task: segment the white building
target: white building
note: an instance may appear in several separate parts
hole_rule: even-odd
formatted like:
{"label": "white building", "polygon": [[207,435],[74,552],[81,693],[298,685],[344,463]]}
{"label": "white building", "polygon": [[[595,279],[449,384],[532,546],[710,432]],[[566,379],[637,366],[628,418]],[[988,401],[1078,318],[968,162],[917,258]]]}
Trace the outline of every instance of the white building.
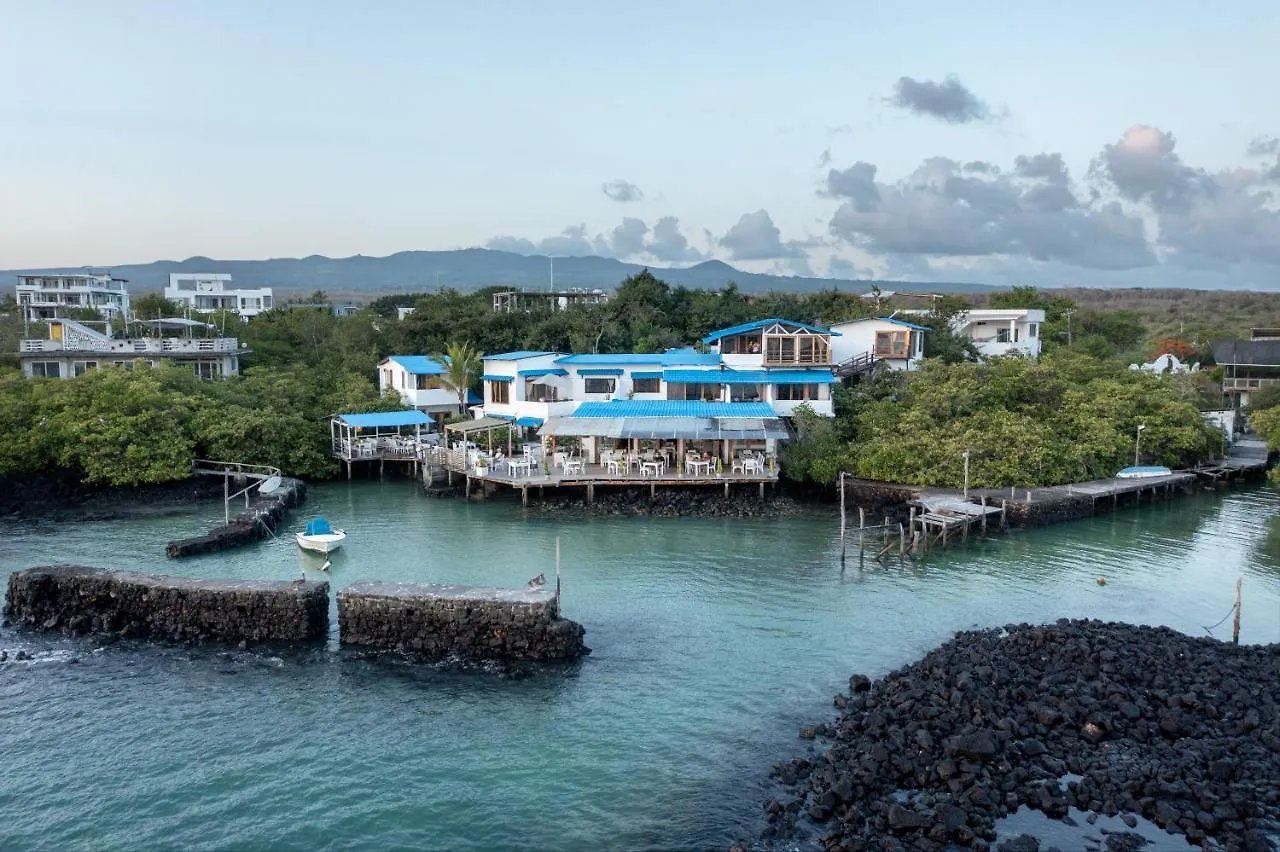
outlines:
{"label": "white building", "polygon": [[951,324],[955,333],[973,341],[980,354],[986,356],[1021,355],[1034,358],[1039,356],[1041,349],[1041,327],[1045,320],[1045,312],[1041,309],[979,309],[975,308],[957,315]]}
{"label": "white building", "polygon": [[[460,406],[457,393],[442,381],[445,370],[444,366],[433,357],[417,355],[393,355],[383,360],[379,365],[378,370],[380,391],[395,390],[407,405],[430,415],[438,422],[464,413],[464,407]],[[479,403],[479,399],[472,393],[468,392],[468,403]]]}
{"label": "white building", "polygon": [[36,275],[19,275],[16,290],[17,303],[26,321],[37,321],[64,316],[71,310],[89,308],[97,310],[106,319],[130,318],[130,303],[126,280],[114,277],[109,274],[73,274],[53,273]]}
{"label": "white building", "polygon": [[[150,367],[161,361],[191,367],[200,378],[217,379],[238,374],[240,356],[247,353],[234,338],[212,337],[151,337],[116,339],[73,320],[59,319],[49,321],[49,339],[25,339],[20,342],[19,360],[24,374],[30,378],[74,378],[90,370],[113,366],[133,369],[139,364]],[[209,330],[204,324],[177,320],[159,320],[146,323],[159,333],[166,329],[182,328],[190,332],[197,328]]]}
{"label": "white building", "polygon": [[[825,416],[834,416],[830,388],[836,380],[831,371],[831,331],[780,319],[768,319],[714,332],[702,340],[713,350],[674,349],[663,353],[586,354],[522,351],[486,356],[482,378],[484,388],[483,415],[511,420],[522,426],[537,427],[550,418],[571,417],[585,403],[610,403],[618,417],[697,417],[696,411],[715,411],[714,417],[734,419],[735,405],[742,405],[742,419],[759,419],[763,414],[787,418],[802,404]],[[601,409],[595,407],[592,416],[599,417]]]}
{"label": "white building", "polygon": [[839,376],[854,376],[868,371],[877,364],[883,364],[895,370],[915,370],[923,356],[924,335],[930,329],[895,317],[883,318],[866,318],[833,324],[832,331],[840,334],[831,343],[833,368]]}
{"label": "white building", "polygon": [[189,307],[194,311],[204,313],[222,310],[236,313],[246,319],[273,308],[273,288],[235,289],[230,288],[232,276],[228,274],[208,273],[170,273],[168,286],[164,292],[165,298]]}

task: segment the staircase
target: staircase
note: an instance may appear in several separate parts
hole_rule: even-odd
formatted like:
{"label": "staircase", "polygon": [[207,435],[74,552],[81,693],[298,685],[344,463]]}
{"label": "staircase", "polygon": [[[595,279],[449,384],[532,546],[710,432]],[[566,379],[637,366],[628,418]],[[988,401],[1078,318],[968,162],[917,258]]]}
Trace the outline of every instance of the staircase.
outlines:
{"label": "staircase", "polygon": [[877,360],[873,351],[869,351],[852,357],[835,365],[832,370],[836,376],[843,379],[862,375],[871,371]]}

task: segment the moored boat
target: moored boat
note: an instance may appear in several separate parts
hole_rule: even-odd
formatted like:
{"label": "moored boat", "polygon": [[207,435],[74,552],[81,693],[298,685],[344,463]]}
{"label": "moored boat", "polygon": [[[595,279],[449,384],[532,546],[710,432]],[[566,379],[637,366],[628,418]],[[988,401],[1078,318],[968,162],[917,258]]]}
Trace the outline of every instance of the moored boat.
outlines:
{"label": "moored boat", "polygon": [[296,534],[297,543],[302,549],[322,553],[329,553],[341,547],[346,537],[345,532],[339,529],[333,528],[325,518],[320,517],[312,519],[308,522],[304,532]]}
{"label": "moored boat", "polygon": [[1129,479],[1138,479],[1151,478],[1171,475],[1172,472],[1170,468],[1161,466],[1132,466],[1124,469],[1116,474],[1116,478]]}

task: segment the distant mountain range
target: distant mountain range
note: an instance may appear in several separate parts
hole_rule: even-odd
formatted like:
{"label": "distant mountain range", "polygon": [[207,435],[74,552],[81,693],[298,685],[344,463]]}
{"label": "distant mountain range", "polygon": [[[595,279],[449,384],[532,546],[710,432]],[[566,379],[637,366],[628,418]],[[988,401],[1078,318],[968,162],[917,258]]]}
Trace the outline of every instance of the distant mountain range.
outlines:
{"label": "distant mountain range", "polygon": [[[205,257],[110,267],[112,274],[129,280],[132,293],[163,290],[171,272],[231,273],[235,285],[243,287],[271,287],[300,292],[324,290],[332,294],[384,294],[394,292],[429,292],[444,286],[466,291],[497,285],[518,288],[548,288],[551,284],[551,264],[546,256],[530,256],[478,248],[446,251],[406,251],[383,257],[330,258],[322,256],[261,260],[217,260]],[[782,276],[744,272],[716,259],[685,268],[644,266],[596,256],[554,258],[554,284],[556,288],[613,288],[627,277],[647,268],[673,286],[716,289],[733,280],[742,292],[842,290],[864,292],[877,285],[883,290],[941,293],[973,292],[999,289],[990,285],[966,283],[912,283]],[[82,271],[79,267],[0,271],[10,282],[15,274]]]}

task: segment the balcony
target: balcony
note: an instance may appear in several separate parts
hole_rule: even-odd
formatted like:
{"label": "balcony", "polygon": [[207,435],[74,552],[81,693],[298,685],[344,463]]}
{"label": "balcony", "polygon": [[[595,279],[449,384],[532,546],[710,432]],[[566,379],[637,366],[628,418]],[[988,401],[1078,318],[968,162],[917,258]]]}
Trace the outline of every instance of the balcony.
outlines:
{"label": "balcony", "polygon": [[141,339],[115,340],[91,344],[74,344],[58,340],[25,339],[20,342],[20,353],[93,352],[103,354],[154,353],[178,355],[212,353],[235,353],[240,349],[236,338],[201,338],[195,339],[163,338],[159,339]]}
{"label": "balcony", "polygon": [[1236,378],[1223,378],[1223,391],[1225,392],[1257,390],[1274,384],[1280,381],[1280,377],[1264,378]]}

